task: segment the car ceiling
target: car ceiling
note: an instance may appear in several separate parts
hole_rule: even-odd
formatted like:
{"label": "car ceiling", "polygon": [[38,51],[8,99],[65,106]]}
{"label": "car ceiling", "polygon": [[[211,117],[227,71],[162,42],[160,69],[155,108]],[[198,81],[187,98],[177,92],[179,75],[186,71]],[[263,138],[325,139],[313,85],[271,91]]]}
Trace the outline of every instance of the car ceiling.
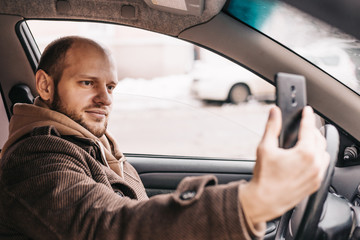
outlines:
{"label": "car ceiling", "polygon": [[[176,36],[182,31],[190,27],[207,21],[216,15],[222,8],[226,0],[207,0],[204,5],[200,15],[189,15],[185,18],[177,13],[174,8],[167,8],[159,6],[159,10],[154,8],[155,6],[151,0],[124,0],[120,1],[108,0],[18,0],[2,0],[0,3],[0,13],[5,14],[17,15],[25,18],[46,19],[85,19],[89,20],[110,22],[132,26],[170,35]],[[201,3],[203,0],[186,1],[192,3],[197,2]],[[174,5],[178,1],[172,0]]]}

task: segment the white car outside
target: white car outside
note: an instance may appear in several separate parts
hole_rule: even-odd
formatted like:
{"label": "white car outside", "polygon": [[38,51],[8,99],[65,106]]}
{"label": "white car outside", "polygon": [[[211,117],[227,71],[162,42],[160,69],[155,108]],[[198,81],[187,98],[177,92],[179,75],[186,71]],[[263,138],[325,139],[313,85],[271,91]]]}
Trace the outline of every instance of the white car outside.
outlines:
{"label": "white car outside", "polygon": [[191,92],[195,98],[206,101],[217,101],[230,102],[236,104],[243,102],[245,102],[251,98],[259,100],[275,101],[275,88],[270,84],[246,69],[232,63],[226,64],[216,64],[204,63],[200,61],[195,63],[194,71],[192,71],[193,81],[191,88]]}

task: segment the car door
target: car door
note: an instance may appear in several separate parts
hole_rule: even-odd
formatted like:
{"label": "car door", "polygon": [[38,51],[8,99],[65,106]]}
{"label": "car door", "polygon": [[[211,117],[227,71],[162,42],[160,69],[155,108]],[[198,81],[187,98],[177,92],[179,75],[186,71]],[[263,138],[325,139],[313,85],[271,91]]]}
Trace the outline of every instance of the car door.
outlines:
{"label": "car door", "polygon": [[[27,21],[21,26],[31,32],[40,53],[51,40],[64,35],[80,35],[91,38],[107,46],[110,50],[117,63],[119,82],[114,92],[114,105],[108,128],[119,144],[127,159],[137,170],[144,184],[149,197],[159,194],[174,192],[178,184],[184,177],[211,174],[217,176],[219,184],[251,179],[256,157],[256,147],[262,136],[268,113],[274,102],[253,100],[236,105],[225,102],[211,102],[195,98],[192,94],[191,89],[195,74],[194,65],[200,61],[210,66],[212,61],[222,61],[223,65],[239,68],[250,81],[256,76],[247,70],[212,52],[184,41],[137,29],[100,23],[83,23],[64,21]],[[268,238],[274,237],[275,223],[269,223]],[[216,75],[221,76],[230,75],[219,68],[211,71],[218,71]],[[205,87],[216,94],[216,85],[209,84]],[[220,77],[217,84],[227,83]],[[264,81],[268,88],[274,87]],[[109,41],[109,37],[118,39]],[[273,88],[269,94],[275,94]],[[59,29],[65,30],[59,33]],[[115,38],[120,34],[121,38]]]}

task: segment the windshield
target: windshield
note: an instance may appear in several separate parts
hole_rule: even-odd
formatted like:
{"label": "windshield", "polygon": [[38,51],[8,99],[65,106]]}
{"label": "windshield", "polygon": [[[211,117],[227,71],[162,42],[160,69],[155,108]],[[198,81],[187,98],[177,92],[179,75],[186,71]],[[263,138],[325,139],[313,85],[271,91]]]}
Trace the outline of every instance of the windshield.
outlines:
{"label": "windshield", "polygon": [[360,93],[359,89],[360,71],[360,54],[359,41],[352,37],[343,33],[339,30],[328,25],[323,22],[292,7],[279,1],[273,0],[230,0],[226,7],[225,11],[229,14],[277,41],[281,43],[317,66],[358,93]]}

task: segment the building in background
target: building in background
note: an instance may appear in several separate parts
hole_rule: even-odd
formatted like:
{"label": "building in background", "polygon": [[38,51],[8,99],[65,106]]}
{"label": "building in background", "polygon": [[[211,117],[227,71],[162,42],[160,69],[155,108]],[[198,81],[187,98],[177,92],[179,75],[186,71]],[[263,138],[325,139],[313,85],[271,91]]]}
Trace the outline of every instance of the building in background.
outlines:
{"label": "building in background", "polygon": [[77,35],[94,39],[109,48],[116,59],[119,79],[128,78],[143,78],[148,79],[170,75],[186,74],[191,70],[194,59],[194,48],[192,44],[184,42],[168,36],[157,34],[144,30],[134,29],[129,27],[116,25],[78,22],[59,22],[58,27],[54,27],[54,23],[48,25],[46,21],[27,21],[32,33],[37,41],[41,53],[46,45],[52,41],[62,36],[73,35]]}

